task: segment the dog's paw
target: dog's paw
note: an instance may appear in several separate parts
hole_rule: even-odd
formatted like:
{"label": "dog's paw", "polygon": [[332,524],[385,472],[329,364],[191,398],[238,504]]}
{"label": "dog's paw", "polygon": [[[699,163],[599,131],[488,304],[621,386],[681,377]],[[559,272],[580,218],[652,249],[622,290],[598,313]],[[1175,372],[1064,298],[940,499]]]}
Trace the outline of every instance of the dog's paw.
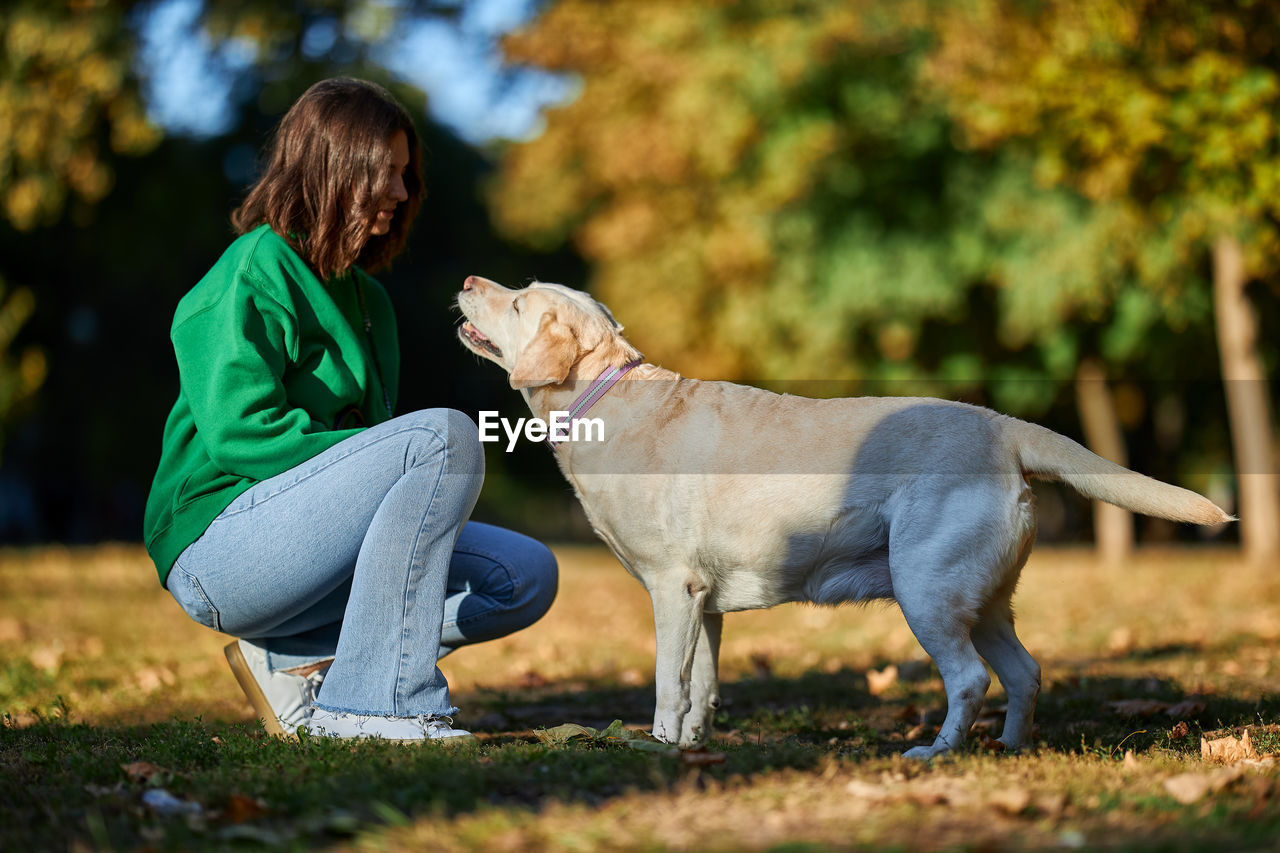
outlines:
{"label": "dog's paw", "polygon": [[654,738],[662,742],[676,745],[679,741],[679,727],[670,727],[656,720],[651,733]]}
{"label": "dog's paw", "polygon": [[680,747],[688,747],[696,745],[705,741],[707,732],[705,726],[701,725],[690,725],[686,720],[680,740]]}
{"label": "dog's paw", "polygon": [[929,746],[919,746],[911,748],[904,753],[903,757],[909,759],[926,761],[931,759],[937,755],[947,752],[948,748],[944,746],[940,748],[931,745]]}

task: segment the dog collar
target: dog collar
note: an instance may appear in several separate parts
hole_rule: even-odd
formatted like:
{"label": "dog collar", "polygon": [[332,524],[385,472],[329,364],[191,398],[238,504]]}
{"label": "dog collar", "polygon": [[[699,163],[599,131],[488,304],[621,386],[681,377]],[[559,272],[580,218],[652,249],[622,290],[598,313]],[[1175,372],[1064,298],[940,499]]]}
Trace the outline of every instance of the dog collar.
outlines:
{"label": "dog collar", "polygon": [[[583,393],[579,395],[571,406],[568,413],[568,422],[570,426],[581,417],[610,390],[612,386],[631,370],[643,363],[643,357],[639,357],[621,366],[612,366],[599,375]],[[557,442],[548,437],[547,441],[554,450],[557,446]]]}

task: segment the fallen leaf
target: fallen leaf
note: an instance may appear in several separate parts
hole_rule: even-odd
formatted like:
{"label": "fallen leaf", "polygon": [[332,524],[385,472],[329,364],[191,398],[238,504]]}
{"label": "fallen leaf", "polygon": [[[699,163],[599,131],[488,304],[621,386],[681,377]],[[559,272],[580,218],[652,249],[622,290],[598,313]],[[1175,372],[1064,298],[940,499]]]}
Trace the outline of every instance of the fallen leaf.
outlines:
{"label": "fallen leaf", "polygon": [[1202,759],[1213,763],[1229,764],[1245,760],[1255,760],[1259,758],[1258,754],[1253,746],[1249,730],[1245,729],[1243,736],[1240,740],[1230,736],[1210,741],[1202,737],[1201,741]]}
{"label": "fallen leaf", "polygon": [[906,799],[921,805],[933,805],[945,803],[958,808],[970,808],[978,804],[978,795],[973,789],[972,782],[962,779],[939,777],[927,777],[921,782],[913,786],[907,793]]}
{"label": "fallen leaf", "polygon": [[880,802],[889,798],[889,794],[883,786],[855,778],[849,781],[846,786],[846,792],[855,797],[865,800],[876,802]]}
{"label": "fallen leaf", "polygon": [[536,729],[533,733],[542,744],[549,745],[562,745],[575,738],[584,737],[588,739],[594,739],[598,734],[597,730],[574,723],[565,723],[549,729]]}
{"label": "fallen leaf", "polygon": [[1134,634],[1130,628],[1122,626],[1113,630],[1109,636],[1107,642],[1107,647],[1108,651],[1114,654],[1121,654],[1126,653],[1132,650],[1135,644]]}
{"label": "fallen leaf", "polygon": [[1170,733],[1170,740],[1180,740],[1186,737],[1190,733],[1189,725],[1184,721],[1179,721],[1173,728]]}
{"label": "fallen leaf", "polygon": [[549,729],[536,729],[532,732],[540,742],[549,746],[563,746],[572,740],[580,738],[603,743],[619,743],[633,749],[662,753],[674,754],[678,751],[676,747],[659,741],[647,733],[627,729],[620,720],[614,720],[609,726],[602,730],[574,723],[565,723]]}
{"label": "fallen leaf", "polygon": [[44,646],[33,649],[28,656],[31,663],[35,668],[54,674],[61,666],[64,654],[61,648],[54,646]]}
{"label": "fallen leaf", "polygon": [[898,669],[896,665],[890,664],[882,670],[869,669],[865,673],[869,693],[874,696],[880,696],[898,682]]}
{"label": "fallen leaf", "polygon": [[1246,773],[1243,767],[1227,767],[1207,773],[1184,773],[1166,779],[1162,784],[1166,791],[1181,804],[1186,805],[1193,804],[1209,794],[1223,789]]}
{"label": "fallen leaf", "polygon": [[905,739],[913,741],[937,734],[938,726],[930,726],[924,723],[920,723],[909,730],[905,734]]}
{"label": "fallen leaf", "polygon": [[134,681],[142,691],[148,693],[156,691],[166,686],[171,686],[176,683],[176,675],[166,667],[157,665],[137,671],[134,675]]}
{"label": "fallen leaf", "polygon": [[6,617],[0,619],[0,643],[17,643],[23,641],[26,636],[26,631],[23,623],[14,618]]}
{"label": "fallen leaf", "polygon": [[696,750],[680,750],[679,757],[681,763],[688,766],[705,766],[723,764],[726,760],[725,753],[694,749]]}
{"label": "fallen leaf", "polygon": [[919,721],[922,717],[922,713],[918,707],[910,703],[894,715],[895,719],[902,721]]}
{"label": "fallen leaf", "polygon": [[224,816],[233,823],[241,823],[263,817],[268,813],[266,803],[260,799],[240,794],[232,794],[224,810]]}
{"label": "fallen leaf", "polygon": [[1137,758],[1133,750],[1126,750],[1124,754],[1123,763],[1124,770],[1136,770],[1141,767],[1141,763]]}
{"label": "fallen leaf", "polygon": [[146,784],[151,784],[153,779],[162,778],[169,772],[161,767],[150,762],[139,761],[120,765],[131,782]]}
{"label": "fallen leaf", "polygon": [[989,796],[988,802],[997,809],[1009,815],[1016,815],[1022,813],[1031,803],[1031,794],[1021,787],[1011,787],[994,793]]}
{"label": "fallen leaf", "polygon": [[1038,812],[1055,819],[1064,812],[1067,802],[1067,798],[1065,794],[1056,792],[1038,795],[1033,803]]}
{"label": "fallen leaf", "polygon": [[638,669],[631,668],[623,671],[619,676],[619,681],[623,684],[629,686],[643,686],[647,681],[646,676]]}

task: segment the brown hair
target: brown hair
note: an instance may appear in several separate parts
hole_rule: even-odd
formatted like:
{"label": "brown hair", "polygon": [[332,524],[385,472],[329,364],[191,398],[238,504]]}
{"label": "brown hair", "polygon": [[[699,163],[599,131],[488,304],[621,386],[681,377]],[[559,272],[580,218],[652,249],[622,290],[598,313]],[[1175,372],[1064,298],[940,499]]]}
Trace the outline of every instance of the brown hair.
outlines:
{"label": "brown hair", "polygon": [[[332,78],[315,83],[293,105],[279,123],[270,145],[267,169],[232,215],[232,223],[241,235],[266,222],[312,266],[322,280],[345,273],[356,263],[371,271],[387,265],[402,249],[423,196],[420,147],[411,116],[385,88],[371,82],[349,78]],[[368,226],[390,184],[391,140],[398,129],[406,134],[411,159],[402,179],[409,198],[401,203],[386,235],[368,235]]]}

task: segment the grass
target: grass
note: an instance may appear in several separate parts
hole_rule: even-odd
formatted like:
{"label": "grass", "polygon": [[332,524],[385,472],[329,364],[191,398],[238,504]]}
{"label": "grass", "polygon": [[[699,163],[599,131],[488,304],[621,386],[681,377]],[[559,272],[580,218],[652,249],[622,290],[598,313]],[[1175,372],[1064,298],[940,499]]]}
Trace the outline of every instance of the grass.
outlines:
{"label": "grass", "polygon": [[1164,783],[1184,773],[1207,780],[1216,769],[1200,759],[1200,736],[1223,737],[1248,727],[1259,753],[1280,753],[1280,573],[1243,564],[1226,551],[1144,551],[1123,569],[1100,566],[1082,551],[1041,551],[1031,558],[1017,599],[1023,640],[1045,667],[1035,748],[1015,757],[990,751],[987,732],[998,733],[1002,694],[996,684],[972,739],[961,753],[923,766],[898,757],[907,746],[930,740],[945,704],[940,681],[893,607],[822,609],[798,606],[727,616],[722,658],[724,708],[709,753],[669,754],[634,749],[620,736],[542,743],[537,733],[570,721],[601,730],[617,719],[631,732],[648,727],[653,704],[651,611],[642,589],[600,548],[559,547],[563,581],[558,602],[539,624],[510,638],[460,651],[443,662],[464,726],[480,734],[480,742],[452,749],[270,739],[253,720],[220,654],[226,638],[192,623],[156,584],[145,555],[132,546],[0,552],[0,850],[327,848],[363,850],[677,850],[963,849],[1073,847],[1167,850],[1264,849],[1280,835],[1280,770],[1263,761],[1184,806]]}

